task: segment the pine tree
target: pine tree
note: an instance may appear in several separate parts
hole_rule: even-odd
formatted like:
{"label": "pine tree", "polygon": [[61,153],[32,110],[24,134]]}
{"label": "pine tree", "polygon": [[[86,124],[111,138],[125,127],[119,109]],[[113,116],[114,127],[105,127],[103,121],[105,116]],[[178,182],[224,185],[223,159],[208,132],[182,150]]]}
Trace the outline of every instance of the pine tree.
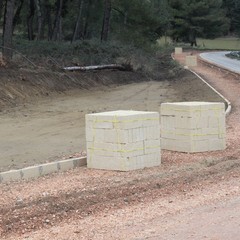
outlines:
{"label": "pine tree", "polygon": [[172,27],[169,33],[172,38],[177,41],[179,40],[191,43],[192,46],[197,45],[196,40],[197,37],[214,38],[222,35],[228,31],[229,25],[229,21],[226,17],[224,9],[222,8],[223,0],[200,0],[202,1],[194,0],[170,0],[169,2],[173,18],[171,24],[172,22]]}

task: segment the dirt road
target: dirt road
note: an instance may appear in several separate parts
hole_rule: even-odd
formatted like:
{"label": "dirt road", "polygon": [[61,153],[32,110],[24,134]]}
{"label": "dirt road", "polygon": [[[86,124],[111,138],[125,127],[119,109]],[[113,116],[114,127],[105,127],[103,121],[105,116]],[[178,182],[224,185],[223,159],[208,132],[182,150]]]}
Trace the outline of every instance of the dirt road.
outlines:
{"label": "dirt road", "polygon": [[124,109],[158,111],[161,103],[169,101],[196,100],[206,100],[215,101],[219,99],[214,93],[192,75],[186,74],[186,76],[178,82],[174,81],[152,82],[144,82],[112,87],[106,87],[101,90],[93,89],[90,91],[79,90],[68,92],[64,95],[53,98],[48,98],[35,103],[16,108],[10,112],[4,113],[0,113],[0,171],[26,166],[58,159],[65,155],[67,156],[85,150],[85,114],[95,112]]}

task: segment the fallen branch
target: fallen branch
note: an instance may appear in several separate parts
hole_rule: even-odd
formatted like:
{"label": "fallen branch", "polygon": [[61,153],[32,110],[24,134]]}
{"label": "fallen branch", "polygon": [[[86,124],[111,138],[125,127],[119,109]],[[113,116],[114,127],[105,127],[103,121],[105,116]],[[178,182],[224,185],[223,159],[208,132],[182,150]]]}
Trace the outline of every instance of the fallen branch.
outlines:
{"label": "fallen branch", "polygon": [[129,66],[125,66],[116,64],[110,64],[106,65],[102,65],[88,66],[84,66],[80,67],[82,66],[65,67],[63,69],[67,71],[86,71],[97,70],[112,69],[124,71],[126,71],[130,70]]}

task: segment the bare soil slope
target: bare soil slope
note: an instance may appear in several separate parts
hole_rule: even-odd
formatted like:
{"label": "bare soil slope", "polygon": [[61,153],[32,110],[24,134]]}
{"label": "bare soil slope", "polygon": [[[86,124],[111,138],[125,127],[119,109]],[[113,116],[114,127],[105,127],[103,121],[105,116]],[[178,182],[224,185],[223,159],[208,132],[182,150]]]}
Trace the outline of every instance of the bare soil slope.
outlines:
{"label": "bare soil slope", "polygon": [[[18,86],[19,80],[11,90],[11,94],[14,91],[26,97],[26,102],[31,99],[32,103],[26,103],[14,108],[3,111],[0,115],[0,133],[2,137],[0,139],[1,152],[0,163],[0,170],[6,170],[54,160],[85,150],[85,114],[95,112],[124,109],[128,110],[130,109],[148,111],[159,111],[160,103],[170,101],[190,101],[195,100],[218,101],[219,97],[193,75],[187,72],[181,74],[181,77],[170,80],[154,81],[149,81],[138,73],[126,72],[105,71],[88,75],[91,81],[82,77],[79,73],[79,83],[86,84],[89,90],[78,89],[61,92],[64,89],[69,88],[68,81],[63,83],[64,79],[56,79],[51,82],[48,80],[40,85],[26,86],[24,91]],[[60,88],[61,93],[57,94],[54,88],[51,93],[51,87],[46,87],[47,83],[52,83]],[[32,96],[40,91],[47,93],[50,92],[47,97],[41,98]],[[22,98],[18,96],[17,99],[10,100],[14,103]],[[9,90],[9,83],[4,89],[5,93]],[[100,81],[94,80],[91,75]],[[60,81],[59,87],[56,81]]]}

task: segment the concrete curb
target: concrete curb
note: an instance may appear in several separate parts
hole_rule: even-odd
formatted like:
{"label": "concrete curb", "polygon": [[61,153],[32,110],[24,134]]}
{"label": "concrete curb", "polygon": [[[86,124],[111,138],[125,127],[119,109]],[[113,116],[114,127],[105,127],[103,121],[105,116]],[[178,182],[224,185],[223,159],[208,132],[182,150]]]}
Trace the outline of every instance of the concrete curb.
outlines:
{"label": "concrete curb", "polygon": [[[219,92],[211,85],[198,74],[194,71],[190,69],[186,66],[183,67],[192,73],[196,76],[210,88],[218,95],[227,103],[227,108],[225,112],[225,115],[228,116],[231,112],[232,109],[231,102]],[[172,52],[171,56],[174,61],[176,61],[173,55],[173,54]],[[204,60],[202,59],[200,60],[204,62]],[[210,63],[208,62],[206,63],[210,65]],[[232,72],[231,71],[227,70],[228,72]],[[227,69],[223,69],[225,70]],[[235,72],[234,73],[235,75]]]}
{"label": "concrete curb", "polygon": [[0,183],[4,183],[12,181],[26,180],[33,179],[52,173],[57,172],[61,172],[78,167],[83,166],[87,164],[87,157],[78,157],[80,158],[75,158],[53,162],[28,167],[21,169],[16,170],[12,170],[0,173]]}

